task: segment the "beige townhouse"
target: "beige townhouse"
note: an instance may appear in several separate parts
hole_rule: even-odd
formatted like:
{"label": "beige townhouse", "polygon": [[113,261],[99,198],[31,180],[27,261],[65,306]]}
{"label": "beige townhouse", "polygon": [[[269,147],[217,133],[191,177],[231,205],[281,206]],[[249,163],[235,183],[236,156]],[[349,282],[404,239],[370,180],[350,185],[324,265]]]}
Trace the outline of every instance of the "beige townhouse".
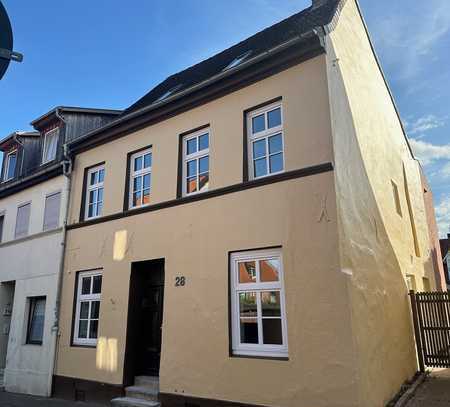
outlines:
{"label": "beige townhouse", "polygon": [[162,406],[383,407],[417,371],[408,289],[441,289],[443,276],[432,265],[433,217],[428,214],[430,196],[424,197],[420,168],[412,153],[392,97],[375,54],[359,6],[355,0],[314,1],[310,7],[220,53],[165,80],[110,123],[69,144],[73,170],[62,292],[61,317],[53,395],[76,399],[134,406]]}

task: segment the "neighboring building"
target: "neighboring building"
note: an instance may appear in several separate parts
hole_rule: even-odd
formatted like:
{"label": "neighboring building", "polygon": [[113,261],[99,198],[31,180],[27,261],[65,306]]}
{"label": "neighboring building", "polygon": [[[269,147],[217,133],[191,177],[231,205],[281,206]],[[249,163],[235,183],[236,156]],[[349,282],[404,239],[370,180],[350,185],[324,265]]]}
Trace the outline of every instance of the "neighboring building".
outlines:
{"label": "neighboring building", "polygon": [[447,234],[447,239],[440,239],[440,246],[442,259],[442,263],[444,270],[445,279],[447,288],[447,290],[450,290],[450,272],[449,274],[450,266],[450,234]]}
{"label": "neighboring building", "polygon": [[63,262],[64,225],[66,218],[69,183],[70,164],[64,156],[63,145],[69,141],[75,140],[81,134],[107,123],[117,116],[118,112],[103,110],[59,107],[31,123],[36,132],[16,132],[0,141],[0,150],[4,155],[0,184],[0,369],[4,371],[4,384],[7,391],[49,396],[51,392],[52,377],[57,333],[57,306],[61,269]]}
{"label": "neighboring building", "polygon": [[117,120],[68,144],[74,162],[63,281],[60,330],[54,383],[55,395],[87,401],[106,401],[127,389],[128,399],[114,402],[120,405],[141,405],[134,398],[159,399],[166,406],[380,407],[386,404],[417,370],[407,282],[420,290],[437,288],[428,220],[419,164],[413,157],[394,103],[373,49],[356,0],[314,1],[313,6],[188,69],[168,78],[128,109]]}

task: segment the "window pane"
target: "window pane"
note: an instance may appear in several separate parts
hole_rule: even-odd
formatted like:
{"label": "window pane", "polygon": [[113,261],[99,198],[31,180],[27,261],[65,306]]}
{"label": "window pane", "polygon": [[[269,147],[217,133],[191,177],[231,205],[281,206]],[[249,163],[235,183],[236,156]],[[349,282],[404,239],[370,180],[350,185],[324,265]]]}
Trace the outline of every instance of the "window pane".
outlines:
{"label": "window pane", "polygon": [[103,188],[99,188],[97,193],[98,197],[97,195],[97,201],[99,202],[103,202],[103,190],[104,192]]}
{"label": "window pane", "polygon": [[266,139],[261,139],[263,140],[259,140],[253,143],[253,155],[254,159],[264,157],[266,154]]}
{"label": "window pane", "polygon": [[78,337],[81,338],[87,338],[87,333],[88,321],[86,320],[80,320],[79,323],[79,328]]}
{"label": "window pane", "polygon": [[242,293],[239,293],[239,299],[240,317],[257,317],[257,296],[256,292],[246,292]]}
{"label": "window pane", "polygon": [[82,280],[82,292],[81,290],[82,295],[90,294],[91,292],[91,277],[83,277]]}
{"label": "window pane", "polygon": [[186,152],[187,150],[187,155],[193,154],[193,153],[197,152],[197,138],[194,138],[187,141],[187,147]]}
{"label": "window pane", "polygon": [[195,176],[197,173],[197,160],[192,160],[187,162],[187,176],[190,177]]}
{"label": "window pane", "polygon": [[282,328],[281,319],[263,319],[263,343],[267,345],[283,345],[282,334]]}
{"label": "window pane", "polygon": [[100,275],[98,275],[93,277],[93,287],[92,292],[93,294],[97,294],[101,293],[102,283],[102,276]]}
{"label": "window pane", "polygon": [[45,299],[35,299],[31,298],[30,301],[30,313],[31,311],[30,320],[29,333],[28,340],[31,342],[42,342],[43,338],[44,327],[45,317]]}
{"label": "window pane", "polygon": [[89,192],[89,204],[92,204],[96,202],[97,200],[97,190],[94,190]]}
{"label": "window pane", "polygon": [[204,173],[199,176],[199,191],[200,191],[208,189],[209,183],[209,173]]}
{"label": "window pane", "polygon": [[142,165],[143,163],[142,156],[141,156],[134,158],[134,171],[138,171],[142,170]]}
{"label": "window pane", "polygon": [[271,292],[262,292],[261,295],[262,317],[280,317],[281,315],[280,292],[275,291]]}
{"label": "window pane", "polygon": [[92,204],[90,204],[88,210],[88,216],[89,218],[94,216],[94,205]]}
{"label": "window pane", "polygon": [[284,154],[280,153],[272,156],[270,156],[270,173],[278,172],[283,170],[283,155]]}
{"label": "window pane", "polygon": [[204,134],[199,137],[199,151],[210,148],[209,147],[209,134]]}
{"label": "window pane", "polygon": [[98,333],[98,320],[92,320],[90,321],[89,338],[92,339],[97,339]]}
{"label": "window pane", "polygon": [[279,134],[269,137],[269,153],[272,154],[283,151],[282,150],[282,135],[280,134]]}
{"label": "window pane", "polygon": [[199,173],[208,172],[209,170],[209,156],[207,156],[199,159]]}
{"label": "window pane", "polygon": [[151,167],[152,163],[152,155],[153,154],[149,153],[144,156],[144,168],[148,168]]}
{"label": "window pane", "polygon": [[98,183],[98,173],[99,172],[95,171],[91,173],[90,180],[90,185],[94,185]]}
{"label": "window pane", "polygon": [[100,183],[104,182],[104,169],[100,169],[99,172],[98,178],[98,182]]}
{"label": "window pane", "polygon": [[143,178],[143,187],[144,189],[148,189],[150,188],[151,176],[150,174],[146,174]]}
{"label": "window pane", "polygon": [[90,318],[93,319],[98,319],[99,317],[100,301],[92,301],[91,304],[91,313]]}
{"label": "window pane", "polygon": [[10,179],[14,177],[15,175],[17,158],[17,154],[15,152],[14,154],[10,154],[8,157],[8,168],[7,179]]}
{"label": "window pane", "polygon": [[133,206],[140,206],[141,204],[141,192],[135,192],[137,193],[133,193]]}
{"label": "window pane", "polygon": [[103,203],[101,202],[99,202],[96,206],[96,210],[95,214],[96,216],[100,216],[102,212]]}
{"label": "window pane", "polygon": [[145,189],[143,192],[143,205],[146,205],[150,203],[150,189]]}
{"label": "window pane", "polygon": [[252,118],[252,130],[253,134],[265,130],[265,115],[263,114],[260,115]]}
{"label": "window pane", "polygon": [[263,158],[254,161],[254,176],[257,177],[267,175],[267,163],[265,158]]}
{"label": "window pane", "polygon": [[197,178],[195,177],[191,178],[188,178],[187,181],[186,189],[187,193],[191,193],[197,191]]}
{"label": "window pane", "polygon": [[80,319],[88,319],[89,315],[89,302],[85,301],[86,302],[81,302],[80,307]]}
{"label": "window pane", "polygon": [[256,282],[256,265],[254,261],[250,261],[252,262],[243,262],[239,263],[239,283],[252,283]]}
{"label": "window pane", "polygon": [[248,319],[244,318],[240,320],[240,328],[241,332],[240,333],[241,343],[254,344],[258,344],[258,327],[256,318],[250,318]]}
{"label": "window pane", "polygon": [[281,124],[281,110],[282,109],[278,108],[269,112],[268,113],[268,127],[271,128],[282,125]]}
{"label": "window pane", "polygon": [[260,264],[260,278],[261,282],[272,282],[279,281],[279,274],[280,264],[278,259],[273,259],[269,260],[264,260],[260,261],[259,266]]}
{"label": "window pane", "polygon": [[142,188],[142,177],[140,176],[135,178],[134,177],[133,184],[133,190],[134,192],[138,191],[139,192]]}

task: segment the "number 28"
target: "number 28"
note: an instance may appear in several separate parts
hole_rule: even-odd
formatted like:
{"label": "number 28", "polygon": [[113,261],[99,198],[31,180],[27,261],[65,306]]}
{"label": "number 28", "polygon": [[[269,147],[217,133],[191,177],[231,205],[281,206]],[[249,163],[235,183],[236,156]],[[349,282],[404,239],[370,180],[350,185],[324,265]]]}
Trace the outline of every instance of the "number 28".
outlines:
{"label": "number 28", "polygon": [[176,277],[175,280],[175,285],[176,287],[180,287],[185,286],[186,282],[186,278],[183,276],[179,276],[181,277]]}

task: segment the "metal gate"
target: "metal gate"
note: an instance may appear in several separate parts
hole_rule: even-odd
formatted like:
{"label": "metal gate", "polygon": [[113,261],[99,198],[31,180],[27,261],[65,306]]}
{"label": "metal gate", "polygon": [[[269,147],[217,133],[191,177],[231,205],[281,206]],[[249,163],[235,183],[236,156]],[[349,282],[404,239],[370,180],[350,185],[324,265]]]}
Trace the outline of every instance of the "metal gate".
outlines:
{"label": "metal gate", "polygon": [[447,292],[426,292],[416,293],[410,290],[410,296],[413,316],[414,326],[420,369],[421,371],[425,371],[425,366],[432,367],[450,368],[450,294]]}

